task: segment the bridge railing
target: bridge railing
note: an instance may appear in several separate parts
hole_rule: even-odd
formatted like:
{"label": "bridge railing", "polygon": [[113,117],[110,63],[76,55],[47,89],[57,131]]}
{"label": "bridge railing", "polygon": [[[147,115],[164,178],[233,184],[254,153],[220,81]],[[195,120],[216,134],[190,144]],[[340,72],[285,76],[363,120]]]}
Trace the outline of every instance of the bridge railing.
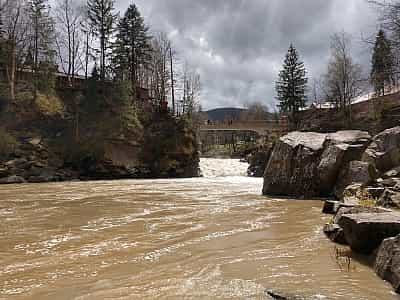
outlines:
{"label": "bridge railing", "polygon": [[202,125],[201,124],[201,129],[206,130],[216,130],[221,129],[219,130],[227,129],[225,130],[234,129],[253,129],[260,130],[264,129],[266,130],[279,129],[283,130],[288,127],[288,123],[286,121],[266,120],[260,120],[258,121],[234,121],[218,122],[214,122],[208,121]]}

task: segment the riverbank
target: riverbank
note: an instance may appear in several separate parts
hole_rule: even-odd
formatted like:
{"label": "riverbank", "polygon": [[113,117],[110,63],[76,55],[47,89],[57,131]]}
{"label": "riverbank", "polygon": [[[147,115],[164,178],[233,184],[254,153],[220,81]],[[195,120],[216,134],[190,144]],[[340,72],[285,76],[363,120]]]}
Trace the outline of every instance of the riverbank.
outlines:
{"label": "riverbank", "polygon": [[400,285],[399,258],[396,249],[400,235],[400,160],[400,126],[385,130],[372,138],[367,132],[359,131],[341,131],[334,133],[292,132],[278,140],[265,169],[263,195],[290,196],[298,198],[325,197],[337,198],[337,201],[326,201],[323,211],[335,214],[333,220],[325,226],[324,231],[334,242],[347,245],[355,252],[370,255],[377,273],[382,278],[391,282],[396,292],[400,292]]}
{"label": "riverbank", "polygon": [[[139,115],[136,111],[128,111],[121,103],[108,103],[109,109],[82,111],[78,117],[75,112],[74,99],[79,96],[75,93],[49,99],[42,95],[28,107],[27,101],[18,101],[6,111],[0,111],[0,177],[0,183],[30,183],[78,180],[92,180],[142,178],[170,178],[195,177],[199,176],[199,158],[197,137],[193,122],[187,116],[175,117],[165,111],[161,111],[155,106],[150,106]],[[52,102],[42,103],[41,98]]]}

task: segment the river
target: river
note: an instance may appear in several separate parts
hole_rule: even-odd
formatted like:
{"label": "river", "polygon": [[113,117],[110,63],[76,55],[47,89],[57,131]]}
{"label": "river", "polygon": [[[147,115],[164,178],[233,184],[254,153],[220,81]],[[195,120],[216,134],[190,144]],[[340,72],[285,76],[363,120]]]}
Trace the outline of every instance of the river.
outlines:
{"label": "river", "polygon": [[322,203],[318,201],[300,201],[271,199],[260,195],[262,179],[244,177],[247,165],[234,160],[203,159],[201,163],[205,178],[170,180],[133,180],[39,184],[0,186],[0,299],[260,299],[264,299],[264,289],[269,288],[315,296],[319,299],[399,299],[388,284],[378,278],[368,266],[352,260],[349,267],[344,259],[336,259],[334,245],[321,234],[322,224],[330,220],[321,214]]}

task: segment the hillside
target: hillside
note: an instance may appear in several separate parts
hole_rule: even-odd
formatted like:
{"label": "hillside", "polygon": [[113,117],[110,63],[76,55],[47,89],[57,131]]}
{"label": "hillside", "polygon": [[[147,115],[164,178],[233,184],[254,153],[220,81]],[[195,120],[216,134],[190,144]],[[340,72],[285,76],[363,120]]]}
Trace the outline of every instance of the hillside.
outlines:
{"label": "hillside", "polygon": [[213,109],[205,112],[207,115],[207,119],[213,121],[223,121],[229,119],[239,119],[240,114],[243,112],[247,110],[248,109],[238,108],[220,108],[216,109]]}

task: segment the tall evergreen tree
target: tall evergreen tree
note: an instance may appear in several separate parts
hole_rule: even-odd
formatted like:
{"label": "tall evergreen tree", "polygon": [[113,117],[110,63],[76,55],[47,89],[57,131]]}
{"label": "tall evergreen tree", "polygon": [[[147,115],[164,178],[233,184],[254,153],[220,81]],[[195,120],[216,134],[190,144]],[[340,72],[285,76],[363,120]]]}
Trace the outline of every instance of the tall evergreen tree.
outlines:
{"label": "tall evergreen tree", "polygon": [[114,60],[119,71],[119,75],[123,75],[124,79],[128,79],[131,83],[132,87],[134,87],[138,84],[140,68],[144,66],[149,62],[150,58],[149,54],[151,50],[150,39],[151,39],[148,33],[148,27],[144,24],[144,20],[135,4],[131,4],[126,11],[124,16],[120,21],[118,25],[118,30],[117,39],[114,52],[115,56]]}
{"label": "tall evergreen tree", "polygon": [[305,107],[306,101],[306,91],[308,79],[307,80],[304,64],[299,58],[297,51],[293,45],[291,44],[285,58],[283,67],[279,74],[279,78],[276,84],[277,99],[279,102],[279,107],[281,112],[287,113],[291,113],[292,120],[297,127],[297,112],[303,107]]}
{"label": "tall evergreen tree", "polygon": [[386,37],[384,30],[380,30],[376,38],[375,45],[373,51],[372,59],[371,82],[374,85],[375,91],[378,95],[385,95],[385,84],[392,84],[394,79],[394,65],[392,51],[390,43]]}
{"label": "tall evergreen tree", "polygon": [[106,66],[107,58],[109,55],[108,51],[110,48],[110,40],[114,31],[114,24],[117,19],[117,14],[114,14],[114,0],[88,0],[87,5],[89,24],[93,31],[93,34],[99,39],[100,47],[100,77],[103,82],[106,76]]}

